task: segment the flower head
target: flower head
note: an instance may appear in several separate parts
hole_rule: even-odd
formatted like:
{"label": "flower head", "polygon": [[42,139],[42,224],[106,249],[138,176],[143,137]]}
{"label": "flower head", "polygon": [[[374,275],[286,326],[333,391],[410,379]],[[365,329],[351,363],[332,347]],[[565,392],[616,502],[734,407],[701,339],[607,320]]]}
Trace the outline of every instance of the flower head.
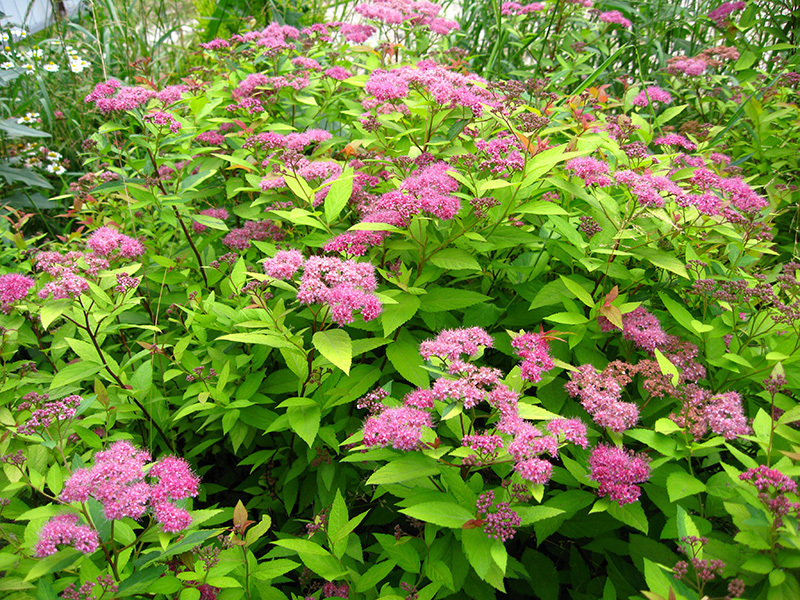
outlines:
{"label": "flower head", "polygon": [[0,275],[0,310],[7,314],[9,313],[14,303],[19,301],[25,298],[34,284],[34,280],[19,274],[10,274]]}
{"label": "flower head", "polygon": [[601,497],[608,495],[610,499],[622,505],[634,502],[639,498],[641,490],[637,484],[645,482],[650,476],[649,460],[643,455],[635,454],[631,451],[624,448],[614,447],[601,444],[594,449],[589,460],[591,472],[590,478],[599,483],[598,493]]}
{"label": "flower head", "polygon": [[91,554],[99,547],[99,539],[96,531],[88,525],[78,525],[79,515],[72,513],[58,515],[50,519],[41,530],[34,552],[37,557],[45,557],[56,553],[58,545],[69,545],[85,554]]}

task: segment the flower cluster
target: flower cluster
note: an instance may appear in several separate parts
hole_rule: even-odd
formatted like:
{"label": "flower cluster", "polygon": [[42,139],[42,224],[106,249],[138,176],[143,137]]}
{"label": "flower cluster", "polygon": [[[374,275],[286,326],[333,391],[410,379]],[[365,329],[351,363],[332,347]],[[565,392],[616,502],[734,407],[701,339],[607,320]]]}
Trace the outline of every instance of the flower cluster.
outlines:
{"label": "flower cluster", "polygon": [[151,465],[147,475],[153,482],[146,482],[145,467],[151,458],[148,452],[140,449],[127,441],[119,441],[112,444],[104,451],[96,453],[94,466],[76,470],[65,483],[60,498],[62,502],[85,502],[92,497],[103,505],[105,518],[120,519],[127,517],[139,520],[150,507],[154,517],[166,532],[177,532],[190,527],[192,519],[188,511],[175,505],[174,501],[198,495],[199,479],[193,474],[186,460],[172,456],[164,457]]}
{"label": "flower cluster", "polygon": [[368,19],[389,25],[397,25],[406,23],[412,26],[419,26],[427,28],[434,33],[445,35],[458,28],[458,24],[454,21],[448,20],[438,16],[441,10],[440,6],[426,0],[371,0],[371,2],[357,5],[354,10],[359,14]]}
{"label": "flower cluster", "polygon": [[44,557],[54,554],[58,549],[58,545],[69,545],[85,554],[90,554],[98,548],[99,544],[98,534],[90,525],[78,525],[79,516],[73,513],[64,513],[51,518],[40,531],[38,540],[35,547],[34,554],[38,557]]}
{"label": "flower cluster", "polygon": [[523,359],[521,366],[521,375],[523,379],[530,381],[537,382],[541,380],[541,375],[544,371],[548,371],[554,367],[554,363],[552,358],[549,354],[549,346],[545,334],[529,333],[525,333],[513,339],[511,344],[519,357]]}
{"label": "flower cluster", "polygon": [[609,169],[608,164],[592,157],[577,157],[566,162],[565,168],[584,180],[587,185],[595,185],[602,187],[611,185],[612,181],[608,175]]}
{"label": "flower cluster", "polygon": [[0,275],[0,309],[3,313],[8,314],[15,303],[25,298],[34,284],[34,280],[19,274],[8,274]]}
{"label": "flower cluster", "polygon": [[448,359],[452,361],[459,359],[463,356],[475,356],[481,348],[492,348],[494,339],[480,327],[473,327],[464,329],[446,330],[441,331],[435,339],[422,342],[420,346],[420,354],[428,361],[434,356],[443,360]]}
{"label": "flower cluster", "polygon": [[590,477],[599,484],[598,494],[602,497],[607,495],[621,506],[635,501],[640,497],[641,489],[637,484],[647,481],[650,475],[649,459],[624,448],[616,447],[600,444],[593,451],[590,457],[589,462],[591,472]]}
{"label": "flower cluster", "polygon": [[629,365],[616,361],[611,363],[600,372],[591,364],[580,365],[577,370],[573,372],[571,381],[566,384],[565,388],[572,397],[579,397],[582,405],[598,425],[608,428],[616,432],[622,432],[635,426],[639,416],[639,410],[637,404],[622,401],[621,396],[624,386],[631,381],[628,371]]}
{"label": "flower cluster", "polygon": [[516,528],[521,525],[521,519],[518,514],[510,508],[509,503],[505,502],[499,502],[495,503],[495,495],[493,491],[489,490],[480,494],[476,504],[479,521],[482,521],[483,529],[487,536],[504,542],[514,537],[516,533]]}
{"label": "flower cluster", "polygon": [[101,227],[94,232],[87,241],[87,246],[97,254],[105,258],[112,258],[117,257],[127,259],[132,259],[142,255],[145,251],[143,244],[138,240],[120,233],[116,230],[109,227]]}
{"label": "flower cluster", "polygon": [[429,411],[404,406],[393,408],[386,408],[378,414],[369,418],[364,426],[363,435],[364,444],[369,447],[378,446],[382,447],[391,446],[397,449],[409,451],[419,449],[423,427],[432,427],[432,417]]}
{"label": "flower cluster", "polygon": [[94,253],[85,253],[74,251],[63,254],[57,252],[45,251],[34,255],[33,260],[36,270],[43,271],[53,277],[53,281],[48,282],[38,293],[38,297],[44,299],[52,295],[54,299],[67,298],[75,298],[89,289],[89,284],[85,276],[96,277],[100,271],[109,267],[108,260]]}
{"label": "flower cluster", "polygon": [[[622,319],[623,329],[623,337],[633,342],[635,346],[651,353],[658,347],[667,343],[667,336],[662,329],[658,319],[644,308],[640,306],[631,312],[624,314]],[[609,331],[617,328],[602,316],[598,319],[602,331]]]}
{"label": "flower cluster", "polygon": [[748,482],[755,487],[758,492],[758,498],[772,515],[774,527],[781,527],[783,523],[783,518],[791,513],[797,514],[800,509],[800,502],[790,499],[788,493],[797,499],[798,493],[797,484],[791,479],[776,469],[771,469],[763,464],[744,472],[740,475],[740,479]]}
{"label": "flower cluster", "polygon": [[641,107],[647,107],[650,103],[669,104],[674,100],[670,94],[659,87],[655,86],[648,86],[648,87],[635,96],[632,102],[633,105]]}
{"label": "flower cluster", "polygon": [[31,410],[31,415],[26,422],[17,428],[17,434],[26,435],[33,435],[39,429],[48,429],[54,422],[71,420],[75,416],[77,408],[84,399],[77,395],[71,395],[59,400],[49,401],[48,394],[41,395],[34,393],[25,395],[16,410]]}
{"label": "flower cluster", "polygon": [[675,423],[689,431],[695,439],[700,439],[710,430],[717,435],[721,435],[727,440],[731,440],[743,435],[750,435],[751,429],[743,410],[741,396],[735,391],[724,393],[713,394],[696,386],[686,386],[683,396],[683,406],[680,414],[671,414],[670,417]]}

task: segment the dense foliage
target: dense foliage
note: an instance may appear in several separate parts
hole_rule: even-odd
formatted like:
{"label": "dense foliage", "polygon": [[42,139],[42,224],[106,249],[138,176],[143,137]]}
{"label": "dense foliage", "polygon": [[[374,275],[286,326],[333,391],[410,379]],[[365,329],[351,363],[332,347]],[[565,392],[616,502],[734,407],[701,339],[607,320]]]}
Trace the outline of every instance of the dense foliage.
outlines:
{"label": "dense foliage", "polygon": [[[475,30],[472,40],[428,1],[381,0],[355,6],[350,20],[291,26],[277,22],[205,41],[173,80],[106,78],[87,90],[80,107],[98,127],[78,145],[86,168],[56,211],[39,201],[37,216],[9,208],[0,259],[2,461],[0,591],[8,598],[297,598],[406,599],[519,597],[593,599],[800,598],[800,537],[798,533],[800,298],[796,241],[798,150],[798,60],[789,29],[755,37],[750,3],[727,3],[696,16],[709,29],[703,46],[675,56],[636,53],[652,69],[635,77],[619,70],[638,16],[617,2],[596,10],[590,1],[495,5],[501,45]],[[36,176],[8,145],[1,173],[22,197],[58,168]],[[37,134],[36,117],[19,115],[0,123],[6,141]],[[31,84],[13,63],[8,86]]]}

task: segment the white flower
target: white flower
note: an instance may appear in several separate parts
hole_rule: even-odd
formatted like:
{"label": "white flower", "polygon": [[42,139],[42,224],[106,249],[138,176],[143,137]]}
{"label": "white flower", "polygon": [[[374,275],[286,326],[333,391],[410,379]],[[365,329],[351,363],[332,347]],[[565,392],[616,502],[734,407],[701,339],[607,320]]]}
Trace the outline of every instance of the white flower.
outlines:
{"label": "white flower", "polygon": [[91,66],[90,63],[82,59],[75,59],[71,58],[69,64],[70,68],[73,73],[80,73],[87,68]]}
{"label": "white flower", "polygon": [[60,175],[66,172],[66,169],[61,165],[57,163],[51,163],[46,166],[46,171],[55,175]]}
{"label": "white flower", "polygon": [[19,124],[28,123],[34,123],[38,121],[40,117],[40,113],[36,112],[28,112],[25,116],[18,118],[17,121]]}
{"label": "white flower", "polygon": [[23,67],[27,72],[31,72],[35,71],[35,68],[33,64],[27,63],[29,64],[24,64]]}
{"label": "white flower", "polygon": [[59,66],[52,62],[49,62],[43,66],[44,70],[50,72],[58,72],[59,70]]}
{"label": "white flower", "polygon": [[2,42],[6,42],[9,40],[9,36],[8,33],[3,32],[1,33],[0,34],[0,41]]}
{"label": "white flower", "polygon": [[10,30],[11,35],[20,37],[20,39],[25,39],[28,35],[28,34],[25,30],[18,27],[15,27]]}
{"label": "white flower", "polygon": [[48,151],[46,155],[47,160],[56,162],[59,161],[62,157],[63,156],[59,153],[54,151]]}
{"label": "white flower", "polygon": [[14,68],[14,64],[10,61],[5,61],[7,62],[0,63],[0,68],[1,68],[5,70],[9,69]]}

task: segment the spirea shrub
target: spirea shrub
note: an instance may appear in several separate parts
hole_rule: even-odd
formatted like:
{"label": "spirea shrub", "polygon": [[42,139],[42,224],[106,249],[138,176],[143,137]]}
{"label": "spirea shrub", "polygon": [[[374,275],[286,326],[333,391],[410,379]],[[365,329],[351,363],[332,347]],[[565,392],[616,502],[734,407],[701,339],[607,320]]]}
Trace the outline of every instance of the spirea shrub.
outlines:
{"label": "spirea shrub", "polygon": [[[736,49],[717,45],[700,56],[668,60],[657,82],[641,81],[612,94],[610,74],[601,69],[576,89],[562,86],[557,72],[546,78],[490,81],[443,54],[455,28],[431,2],[379,2],[358,5],[354,23],[329,22],[302,29],[278,23],[198,45],[197,66],[175,83],[99,81],[84,103],[106,121],[86,146],[88,175],[75,187],[68,234],[55,238],[17,236],[2,252],[5,273],[0,276],[3,438],[3,587],[16,597],[351,598],[539,597],[685,599],[708,597],[796,598],[799,593],[796,468],[800,265],[780,239],[789,190],[756,178],[744,153],[731,157],[723,126],[693,124],[685,91],[719,82]],[[501,17],[587,19],[627,31],[630,18],[615,10],[588,13],[590,2],[503,4]],[[775,80],[774,93],[786,98],[794,89]],[[724,24],[734,9],[708,18]]]}

